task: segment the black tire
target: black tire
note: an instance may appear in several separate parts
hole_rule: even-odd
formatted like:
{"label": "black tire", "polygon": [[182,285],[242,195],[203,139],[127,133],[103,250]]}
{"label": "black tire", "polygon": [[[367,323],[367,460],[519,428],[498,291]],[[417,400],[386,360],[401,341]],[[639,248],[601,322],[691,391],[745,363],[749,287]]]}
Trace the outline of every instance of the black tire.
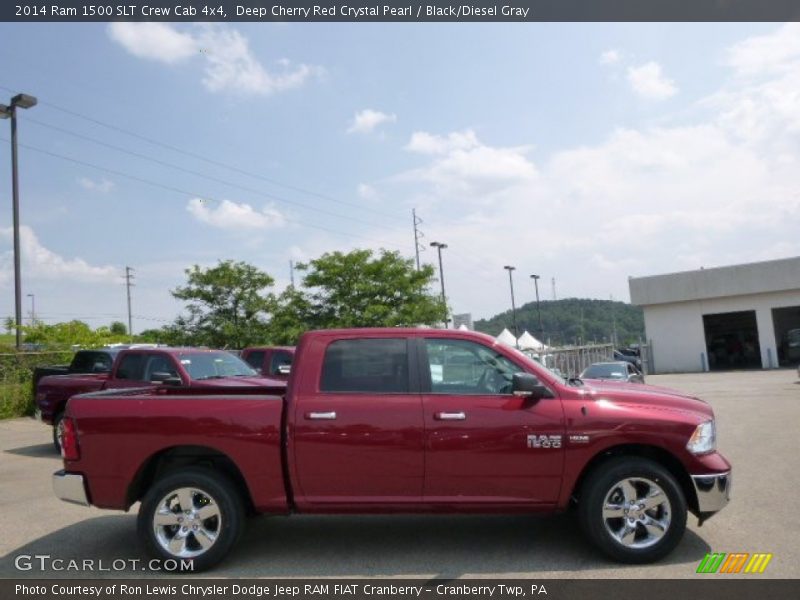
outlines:
{"label": "black tire", "polygon": [[[648,459],[633,457],[620,457],[602,463],[588,477],[583,485],[578,507],[581,525],[589,540],[608,556],[618,561],[628,563],[648,563],[656,561],[670,553],[681,540],[686,527],[687,507],[683,491],[673,476],[661,465]],[[645,497],[648,505],[659,504],[650,508],[645,507]],[[604,505],[607,509],[604,515]]]}
{"label": "black tire", "polygon": [[[140,508],[137,521],[138,534],[149,554],[159,559],[187,560],[193,562],[193,572],[206,570],[220,562],[230,551],[241,535],[245,516],[242,499],[235,485],[225,476],[205,468],[189,467],[165,475],[156,481],[144,496]],[[186,489],[191,489],[191,505],[188,509],[181,504],[178,492],[182,491],[186,499]],[[170,522],[175,521],[174,525],[156,525],[155,519],[160,509],[159,517]],[[218,515],[203,518],[202,509]],[[179,551],[170,550],[172,543],[183,548]],[[186,510],[193,511],[196,517],[186,514]]]}
{"label": "black tire", "polygon": [[60,456],[61,452],[61,436],[63,435],[62,426],[62,422],[64,417],[64,413],[60,413],[54,418],[53,425],[53,443],[56,451]]}

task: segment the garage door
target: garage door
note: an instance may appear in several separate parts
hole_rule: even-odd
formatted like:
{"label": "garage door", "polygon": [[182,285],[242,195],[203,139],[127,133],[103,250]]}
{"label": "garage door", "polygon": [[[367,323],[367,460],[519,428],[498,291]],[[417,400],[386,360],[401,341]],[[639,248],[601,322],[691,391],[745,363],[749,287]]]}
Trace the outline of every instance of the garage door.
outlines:
{"label": "garage door", "polygon": [[712,371],[737,369],[758,368],[762,367],[758,330],[755,311],[734,312],[703,315],[704,327],[709,367]]}

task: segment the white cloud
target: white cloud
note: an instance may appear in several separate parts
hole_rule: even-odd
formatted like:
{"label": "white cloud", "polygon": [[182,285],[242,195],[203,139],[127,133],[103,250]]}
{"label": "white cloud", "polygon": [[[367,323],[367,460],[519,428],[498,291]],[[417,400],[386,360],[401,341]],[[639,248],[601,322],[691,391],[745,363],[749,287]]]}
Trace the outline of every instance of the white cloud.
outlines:
{"label": "white cloud", "polygon": [[250,49],[248,40],[236,30],[211,25],[204,26],[197,38],[203,56],[207,62],[204,83],[209,90],[215,92],[232,90],[257,95],[269,95],[301,86],[311,78],[321,73],[321,69],[304,64],[295,64],[287,59],[278,60],[274,70],[267,70],[255,57]]}
{"label": "white cloud", "polygon": [[96,181],[86,177],[81,177],[77,179],[78,184],[85,189],[102,193],[109,193],[114,187],[114,183],[104,178]]}
{"label": "white cloud", "polygon": [[346,133],[370,133],[376,129],[380,124],[396,122],[397,118],[395,114],[389,114],[371,109],[365,109],[356,113]]}
{"label": "white cloud", "polygon": [[250,230],[264,229],[284,226],[285,218],[276,208],[266,207],[260,210],[254,209],[251,205],[224,200],[215,207],[211,207],[208,202],[197,197],[189,201],[187,205],[187,211],[198,220],[209,225],[222,229],[237,230],[245,229]]}
{"label": "white cloud", "polygon": [[371,200],[377,197],[377,190],[372,186],[368,184],[364,183],[360,183],[357,188],[357,192],[359,197],[363,199]]}
{"label": "white cloud", "polygon": [[610,65],[618,63],[621,59],[621,54],[618,50],[614,49],[610,49],[605,51],[600,55],[599,60],[600,65]]}
{"label": "white cloud", "polygon": [[111,39],[119,43],[133,55],[169,64],[175,64],[196,57],[204,62],[204,72],[203,83],[209,91],[265,96],[299,87],[324,71],[319,67],[303,64],[296,64],[285,58],[275,61],[275,65],[268,69],[253,54],[248,39],[236,30],[228,27],[211,24],[197,25],[189,30],[179,31],[172,25],[160,23],[112,23],[108,29]]}
{"label": "white cloud", "polygon": [[480,143],[477,138],[476,134],[471,130],[467,130],[462,132],[453,132],[444,136],[429,133],[420,131],[413,133],[409,142],[405,148],[409,151],[422,154],[445,154],[453,151],[462,150],[470,150],[479,147]]}
{"label": "white cloud", "polygon": [[796,67],[800,57],[800,23],[787,23],[774,32],[768,34],[750,37],[728,48],[726,64],[731,67],[740,75],[760,75],[778,72],[784,72]]}
{"label": "white cloud", "polygon": [[637,67],[629,67],[627,71],[628,80],[634,92],[640,96],[648,99],[661,100],[669,98],[675,95],[679,91],[673,80],[669,79],[663,74],[661,66],[656,62],[652,61]]}
{"label": "white cloud", "polygon": [[529,147],[494,147],[483,144],[472,129],[443,135],[438,135],[420,131],[413,133],[406,147],[408,151],[430,157],[432,162],[425,167],[407,172],[399,176],[400,180],[434,183],[440,195],[456,191],[467,196],[486,199],[489,194],[534,180],[537,175],[537,167],[526,157]]}
{"label": "white cloud", "polygon": [[[103,281],[114,282],[119,275],[119,270],[112,266],[94,266],[79,258],[66,258],[50,250],[42,245],[35,233],[30,227],[22,225],[20,229],[20,252],[23,269],[27,277],[34,279],[58,280],[62,279],[74,282],[92,282]],[[7,283],[13,280],[13,254],[11,249],[0,254],[0,283]],[[0,229],[0,238],[6,243],[10,244],[13,238],[13,230],[9,228]]]}
{"label": "white cloud", "polygon": [[137,23],[125,22],[114,22],[109,25],[108,30],[111,39],[123,46],[126,50],[135,56],[170,64],[181,62],[198,53],[197,41],[189,34],[177,31],[174,27],[166,23],[154,22]]}

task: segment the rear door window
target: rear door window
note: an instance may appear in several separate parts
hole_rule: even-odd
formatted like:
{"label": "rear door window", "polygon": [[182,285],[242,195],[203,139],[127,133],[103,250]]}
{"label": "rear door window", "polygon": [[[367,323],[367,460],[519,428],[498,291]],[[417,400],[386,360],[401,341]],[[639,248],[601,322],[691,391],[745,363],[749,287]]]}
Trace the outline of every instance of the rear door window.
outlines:
{"label": "rear door window", "polygon": [[262,350],[257,350],[251,352],[246,355],[245,361],[252,367],[260,372],[263,366],[264,361],[266,352]]}
{"label": "rear door window", "polygon": [[409,365],[407,340],[402,338],[369,338],[367,339],[352,339],[335,341],[329,345],[324,356],[320,386],[320,390],[324,392],[405,393],[409,393]]}
{"label": "rear door window", "polygon": [[144,361],[145,357],[143,354],[135,353],[133,354],[128,354],[123,357],[117,370],[116,377],[118,379],[131,380],[143,380]]}

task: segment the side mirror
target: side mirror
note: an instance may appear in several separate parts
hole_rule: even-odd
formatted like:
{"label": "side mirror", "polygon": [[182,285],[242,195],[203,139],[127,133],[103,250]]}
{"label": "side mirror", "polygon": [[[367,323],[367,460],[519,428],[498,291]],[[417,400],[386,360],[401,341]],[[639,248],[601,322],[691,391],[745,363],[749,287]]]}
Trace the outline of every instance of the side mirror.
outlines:
{"label": "side mirror", "polygon": [[529,373],[522,372],[516,373],[512,376],[512,393],[517,396],[527,397],[533,399],[552,398],[553,394],[548,388],[541,384],[537,377]]}
{"label": "side mirror", "polygon": [[101,362],[98,362],[93,364],[92,371],[94,373],[106,373],[110,371],[110,367],[105,364]]}
{"label": "side mirror", "polygon": [[150,379],[151,383],[163,384],[171,386],[178,386],[182,385],[182,381],[180,378],[173,375],[167,372],[152,372]]}
{"label": "side mirror", "polygon": [[291,365],[279,365],[277,369],[277,373],[280,375],[289,375],[291,371]]}

